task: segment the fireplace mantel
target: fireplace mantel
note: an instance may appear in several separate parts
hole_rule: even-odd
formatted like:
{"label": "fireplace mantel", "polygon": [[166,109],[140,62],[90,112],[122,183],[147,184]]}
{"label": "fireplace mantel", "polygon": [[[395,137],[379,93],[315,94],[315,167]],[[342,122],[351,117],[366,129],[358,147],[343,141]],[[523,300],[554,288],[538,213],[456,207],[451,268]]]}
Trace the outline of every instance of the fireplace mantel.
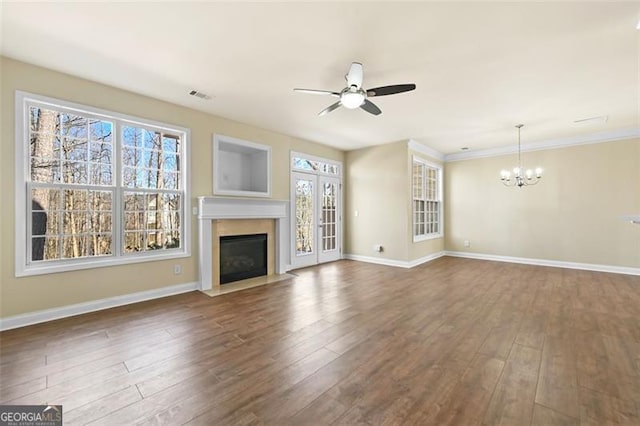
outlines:
{"label": "fireplace mantel", "polygon": [[287,271],[289,255],[289,202],[285,200],[238,198],[231,197],[204,196],[198,198],[199,204],[198,213],[199,235],[199,266],[201,290],[210,290],[212,286],[212,220],[225,219],[275,219],[275,241],[276,245],[275,274],[281,274]]}

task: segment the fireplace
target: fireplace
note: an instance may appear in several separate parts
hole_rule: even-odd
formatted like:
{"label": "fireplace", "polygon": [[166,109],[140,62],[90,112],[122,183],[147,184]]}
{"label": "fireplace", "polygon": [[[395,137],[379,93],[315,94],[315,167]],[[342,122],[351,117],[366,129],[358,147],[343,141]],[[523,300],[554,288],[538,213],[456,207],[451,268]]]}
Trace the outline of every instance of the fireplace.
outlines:
{"label": "fireplace", "polygon": [[223,284],[255,277],[267,275],[267,233],[261,234],[220,236],[220,284]]}
{"label": "fireplace", "polygon": [[267,199],[249,199],[233,197],[199,197],[198,220],[199,240],[199,268],[201,287],[202,291],[220,291],[220,236],[245,235],[267,233],[267,276],[285,274],[290,257],[289,244],[289,220],[288,216],[289,206],[288,201]]}

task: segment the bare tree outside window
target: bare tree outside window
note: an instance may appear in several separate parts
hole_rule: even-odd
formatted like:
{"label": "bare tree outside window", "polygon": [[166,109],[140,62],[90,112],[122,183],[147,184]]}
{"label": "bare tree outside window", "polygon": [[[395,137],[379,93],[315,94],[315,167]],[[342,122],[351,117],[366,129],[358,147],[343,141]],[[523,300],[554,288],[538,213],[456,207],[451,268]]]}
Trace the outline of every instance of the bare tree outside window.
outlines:
{"label": "bare tree outside window", "polygon": [[[114,256],[116,235],[122,235],[120,250],[123,254],[177,248],[181,247],[183,189],[181,179],[182,147],[183,140],[180,135],[137,126],[123,125],[120,136],[115,134],[115,121],[36,104],[28,106],[29,173],[30,222],[28,227],[31,257],[28,262],[41,262],[101,256]],[[119,179],[113,174],[117,164],[121,174]],[[120,197],[120,212],[116,212],[116,197]],[[121,152],[121,158],[114,157],[116,152]]]}
{"label": "bare tree outside window", "polygon": [[[30,123],[30,166],[32,210],[32,261],[41,261],[107,255],[112,254],[112,190],[101,191],[94,187],[113,187],[112,164],[112,123],[38,107],[31,107],[29,111]],[[44,222],[45,232],[40,231]],[[38,245],[43,244],[42,252]]]}
{"label": "bare tree outside window", "polygon": [[314,193],[313,181],[300,179],[296,181],[296,195],[295,199],[296,205],[296,221],[295,225],[296,233],[296,251],[298,255],[312,253],[314,249],[313,231],[314,221],[313,201]]}
{"label": "bare tree outside window", "polygon": [[124,191],[124,252],[137,252],[180,247],[180,211],[182,202],[180,192],[180,163],[181,141],[178,136],[136,127],[124,127],[123,132],[123,186],[132,189]]}

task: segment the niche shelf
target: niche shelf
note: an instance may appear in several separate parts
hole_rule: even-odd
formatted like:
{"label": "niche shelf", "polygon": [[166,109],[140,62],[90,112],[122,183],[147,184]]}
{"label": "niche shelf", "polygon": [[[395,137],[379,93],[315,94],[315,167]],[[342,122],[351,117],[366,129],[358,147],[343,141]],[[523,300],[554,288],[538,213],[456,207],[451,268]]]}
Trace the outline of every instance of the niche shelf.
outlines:
{"label": "niche shelf", "polygon": [[214,134],[213,139],[213,186],[215,195],[225,195],[259,197],[271,197],[271,147],[264,145],[227,136]]}

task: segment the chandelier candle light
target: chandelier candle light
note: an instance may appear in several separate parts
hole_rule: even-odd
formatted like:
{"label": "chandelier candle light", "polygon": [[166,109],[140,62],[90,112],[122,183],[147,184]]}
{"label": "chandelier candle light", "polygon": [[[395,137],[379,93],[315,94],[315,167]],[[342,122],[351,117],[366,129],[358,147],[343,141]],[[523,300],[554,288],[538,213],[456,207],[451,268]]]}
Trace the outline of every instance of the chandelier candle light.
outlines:
{"label": "chandelier candle light", "polygon": [[542,169],[539,167],[534,170],[528,169],[525,171],[522,166],[521,157],[521,143],[520,136],[521,128],[525,125],[519,124],[515,126],[518,130],[518,165],[513,170],[513,181],[510,172],[506,170],[502,170],[500,174],[502,183],[506,186],[519,187],[533,185],[537,184],[542,179]]}

